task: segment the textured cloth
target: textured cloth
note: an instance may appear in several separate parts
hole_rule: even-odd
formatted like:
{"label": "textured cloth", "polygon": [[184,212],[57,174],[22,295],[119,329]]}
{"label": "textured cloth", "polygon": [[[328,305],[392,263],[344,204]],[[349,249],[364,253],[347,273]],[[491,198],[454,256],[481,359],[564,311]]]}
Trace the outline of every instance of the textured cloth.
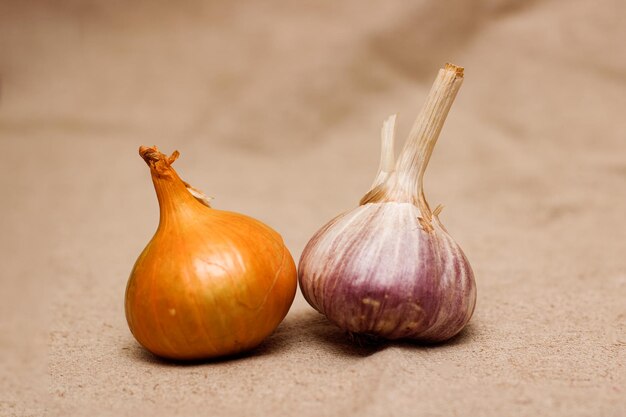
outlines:
{"label": "textured cloth", "polygon": [[[513,0],[329,1],[303,2],[271,1],[0,1],[0,148],[4,156],[0,169],[0,264],[0,415],[96,416],[537,416],[626,416],[626,49],[626,3],[622,0],[517,1]],[[399,343],[376,346],[357,346],[298,296],[285,321],[260,348],[240,358],[185,366],[162,362],[140,348],[128,330],[123,311],[124,291],[130,268],[158,225],[158,206],[147,168],[136,152],[140,145],[158,145],[164,152],[181,151],[175,166],[182,178],[214,197],[213,206],[254,215],[280,232],[297,260],[311,235],[336,214],[355,207],[370,185],[378,164],[380,125],[389,114],[398,113],[398,141],[405,137],[440,66],[449,61],[465,67],[465,82],[450,113],[426,175],[426,191],[432,206],[443,203],[442,221],[467,254],[477,278],[478,298],[474,319],[460,336],[438,347]]]}

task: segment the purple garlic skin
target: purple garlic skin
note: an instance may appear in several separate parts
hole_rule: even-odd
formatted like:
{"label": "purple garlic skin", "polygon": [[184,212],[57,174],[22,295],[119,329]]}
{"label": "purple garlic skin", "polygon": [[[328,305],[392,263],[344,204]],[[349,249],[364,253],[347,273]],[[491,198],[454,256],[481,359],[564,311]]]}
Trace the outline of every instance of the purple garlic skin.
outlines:
{"label": "purple garlic skin", "polygon": [[332,220],[314,235],[304,250],[299,263],[298,276],[301,290],[308,303],[342,329],[352,333],[374,335],[387,339],[409,339],[433,342],[448,340],[462,330],[472,316],[476,300],[476,288],[473,272],[462,250],[446,231],[435,213],[424,217],[416,205],[402,202],[366,203]]}

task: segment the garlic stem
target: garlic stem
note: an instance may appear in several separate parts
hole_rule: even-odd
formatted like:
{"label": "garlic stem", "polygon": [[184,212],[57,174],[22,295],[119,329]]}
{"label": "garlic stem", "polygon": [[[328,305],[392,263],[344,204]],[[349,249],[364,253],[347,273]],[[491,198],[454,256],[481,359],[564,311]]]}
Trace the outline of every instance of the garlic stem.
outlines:
{"label": "garlic stem", "polygon": [[[412,202],[418,205],[423,215],[429,220],[433,216],[426,200],[423,189],[423,177],[434,148],[450,108],[463,81],[463,68],[452,64],[446,64],[444,68],[440,70],[427,98],[426,102],[416,120],[396,164],[396,171],[397,175],[395,188],[396,200],[403,200]],[[416,191],[418,197],[416,202]]]}
{"label": "garlic stem", "polygon": [[395,169],[395,152],[394,148],[395,134],[395,124],[397,115],[395,114],[388,117],[383,124],[381,131],[381,153],[379,167],[374,181],[369,190],[373,189],[378,185],[383,184]]}

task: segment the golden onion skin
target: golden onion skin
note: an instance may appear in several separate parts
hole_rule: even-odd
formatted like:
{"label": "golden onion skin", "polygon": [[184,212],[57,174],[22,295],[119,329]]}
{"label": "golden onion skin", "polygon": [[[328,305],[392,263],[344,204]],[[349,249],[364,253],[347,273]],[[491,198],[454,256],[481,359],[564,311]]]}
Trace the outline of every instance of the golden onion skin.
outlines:
{"label": "golden onion skin", "polygon": [[155,235],[138,258],[130,275],[126,291],[125,310],[129,328],[139,343],[155,355],[176,360],[195,360],[231,355],[254,348],[273,332],[286,315],[294,299],[296,288],[296,268],[292,257],[279,234],[259,221],[241,214],[209,208],[194,197],[170,165],[176,157],[167,157],[154,148],[141,147],[140,152],[150,167],[160,206],[160,223]]}

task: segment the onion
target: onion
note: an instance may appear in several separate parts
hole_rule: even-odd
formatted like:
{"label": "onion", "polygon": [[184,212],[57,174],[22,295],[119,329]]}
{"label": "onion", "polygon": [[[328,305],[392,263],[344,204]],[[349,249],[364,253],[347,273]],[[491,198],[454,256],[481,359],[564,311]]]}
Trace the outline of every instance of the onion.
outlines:
{"label": "onion", "polygon": [[259,221],[244,215],[210,208],[203,194],[184,183],[170,165],[178,156],[178,151],[168,158],[155,147],[141,147],[139,152],[149,166],[160,207],[160,223],[154,236],[138,258],[130,275],[125,295],[125,313],[130,330],[139,343],[155,355],[171,359],[186,360],[218,357],[248,350],[258,345],[276,328],[286,315],[293,301],[296,288],[296,271],[293,259],[279,234]]}

